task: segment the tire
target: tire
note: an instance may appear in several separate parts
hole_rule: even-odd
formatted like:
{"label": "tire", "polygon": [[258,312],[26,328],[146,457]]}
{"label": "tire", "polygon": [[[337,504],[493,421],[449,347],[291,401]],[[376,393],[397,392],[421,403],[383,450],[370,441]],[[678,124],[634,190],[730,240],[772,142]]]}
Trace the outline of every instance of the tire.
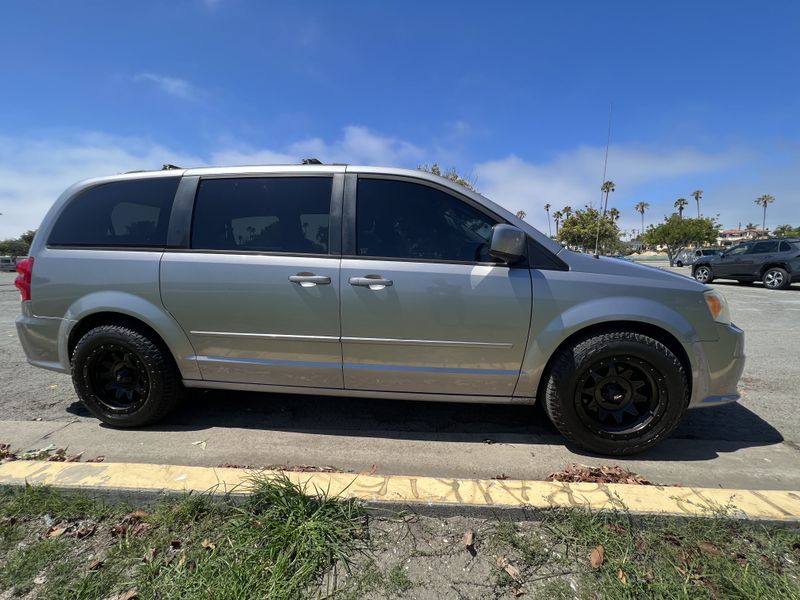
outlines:
{"label": "tire", "polygon": [[676,260],[676,266],[679,267],[683,267],[684,265],[682,261],[678,260],[677,262]]}
{"label": "tire", "polygon": [[763,278],[764,286],[769,289],[784,290],[788,288],[791,284],[791,280],[788,273],[785,269],[778,267],[772,267],[765,271]]}
{"label": "tire", "polygon": [[639,453],[659,443],[673,431],[681,419],[688,404],[688,389],[687,376],[679,360],[668,348],[653,338],[633,332],[620,330],[590,336],[579,341],[574,346],[562,349],[554,358],[545,376],[543,387],[545,411],[556,428],[568,439],[582,448],[598,454],[617,456]]}
{"label": "tire", "polygon": [[169,352],[147,336],[127,326],[111,324],[99,326],[87,332],[77,344],[72,356],[71,367],[73,383],[78,396],[89,411],[103,422],[116,427],[137,427],[158,422],[174,410],[186,393],[180,375]]}
{"label": "tire", "polygon": [[705,284],[711,283],[714,279],[714,275],[712,270],[710,266],[706,265],[701,265],[694,269],[693,273],[693,277],[698,281]]}

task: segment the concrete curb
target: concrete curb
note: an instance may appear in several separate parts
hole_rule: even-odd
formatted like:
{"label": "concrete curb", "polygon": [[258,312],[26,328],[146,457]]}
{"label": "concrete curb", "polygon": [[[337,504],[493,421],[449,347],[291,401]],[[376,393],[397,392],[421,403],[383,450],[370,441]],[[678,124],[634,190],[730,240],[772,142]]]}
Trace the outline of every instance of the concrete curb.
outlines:
{"label": "concrete curb", "polygon": [[[499,511],[520,512],[523,516],[542,509],[574,508],[672,516],[712,516],[721,514],[738,518],[789,523],[800,523],[800,492],[787,491],[648,486],[617,484],[569,483],[516,480],[486,480],[334,473],[284,472],[292,481],[308,489],[362,500],[373,510],[408,509],[418,513],[433,512],[440,514],[495,514]],[[247,494],[250,476],[257,472],[273,477],[280,472],[134,463],[72,463],[29,461],[14,461],[0,465],[0,485],[46,485],[62,490],[79,491],[144,501],[165,494],[198,493]]]}

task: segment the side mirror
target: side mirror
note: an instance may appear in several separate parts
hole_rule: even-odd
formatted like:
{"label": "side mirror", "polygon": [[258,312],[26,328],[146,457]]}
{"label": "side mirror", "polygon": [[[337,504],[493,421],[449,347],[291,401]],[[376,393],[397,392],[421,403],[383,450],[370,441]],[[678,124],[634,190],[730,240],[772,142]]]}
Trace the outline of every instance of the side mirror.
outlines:
{"label": "side mirror", "polygon": [[489,253],[492,256],[510,264],[520,261],[525,256],[526,242],[526,234],[521,230],[511,225],[505,224],[498,224],[493,227]]}

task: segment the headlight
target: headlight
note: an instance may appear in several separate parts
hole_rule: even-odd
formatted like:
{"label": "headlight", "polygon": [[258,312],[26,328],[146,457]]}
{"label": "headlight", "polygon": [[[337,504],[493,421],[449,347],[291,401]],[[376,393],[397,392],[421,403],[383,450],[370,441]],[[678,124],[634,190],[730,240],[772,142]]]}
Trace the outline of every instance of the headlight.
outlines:
{"label": "headlight", "polygon": [[731,317],[727,302],[724,296],[716,290],[712,290],[704,293],[705,300],[713,319],[718,323],[727,324],[731,324]]}

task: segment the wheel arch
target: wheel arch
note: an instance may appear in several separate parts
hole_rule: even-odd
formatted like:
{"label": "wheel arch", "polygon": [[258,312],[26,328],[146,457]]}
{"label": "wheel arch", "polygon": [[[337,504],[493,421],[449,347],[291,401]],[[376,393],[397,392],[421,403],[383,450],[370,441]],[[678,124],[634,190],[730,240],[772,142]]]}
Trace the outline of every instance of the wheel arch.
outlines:
{"label": "wheel arch", "polygon": [[686,379],[689,387],[687,398],[691,399],[693,382],[691,361],[682,343],[669,331],[652,323],[630,320],[614,320],[589,325],[576,330],[563,340],[554,350],[547,359],[536,389],[536,399],[543,398],[544,391],[547,381],[550,369],[557,356],[564,348],[573,347],[579,340],[614,331],[628,331],[645,335],[663,344],[675,355],[686,373]]}
{"label": "wheel arch", "polygon": [[116,291],[106,291],[85,296],[76,301],[68,310],[63,321],[59,344],[60,361],[68,370],[74,349],[81,337],[92,328],[104,324],[124,324],[152,337],[157,342],[169,353],[184,379],[202,379],[195,357],[195,352],[188,338],[175,319],[162,307],[144,298],[130,294]]}
{"label": "wheel arch", "polygon": [[764,276],[769,269],[777,267],[783,269],[791,275],[792,272],[788,264],[784,261],[772,261],[764,264],[761,268],[759,274],[759,279],[762,280]]}

